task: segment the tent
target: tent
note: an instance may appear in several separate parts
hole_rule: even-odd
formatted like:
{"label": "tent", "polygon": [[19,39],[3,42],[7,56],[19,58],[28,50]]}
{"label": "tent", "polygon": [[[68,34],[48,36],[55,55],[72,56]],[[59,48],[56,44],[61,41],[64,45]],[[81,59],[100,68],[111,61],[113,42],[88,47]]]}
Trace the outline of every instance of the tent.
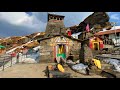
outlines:
{"label": "tent", "polygon": [[6,47],[1,45],[0,46],[0,55],[2,52],[3,54]]}
{"label": "tent", "polygon": [[4,46],[0,45],[0,49],[3,49],[7,47]]}

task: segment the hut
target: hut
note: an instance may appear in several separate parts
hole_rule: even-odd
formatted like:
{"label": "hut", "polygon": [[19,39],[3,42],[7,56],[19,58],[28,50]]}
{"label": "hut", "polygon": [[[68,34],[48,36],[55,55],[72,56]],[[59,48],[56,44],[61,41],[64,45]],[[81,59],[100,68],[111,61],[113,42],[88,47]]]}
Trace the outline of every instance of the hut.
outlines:
{"label": "hut", "polygon": [[92,37],[94,38],[90,38],[89,41],[89,47],[93,50],[102,50],[104,45],[103,42],[103,40],[98,37]]}

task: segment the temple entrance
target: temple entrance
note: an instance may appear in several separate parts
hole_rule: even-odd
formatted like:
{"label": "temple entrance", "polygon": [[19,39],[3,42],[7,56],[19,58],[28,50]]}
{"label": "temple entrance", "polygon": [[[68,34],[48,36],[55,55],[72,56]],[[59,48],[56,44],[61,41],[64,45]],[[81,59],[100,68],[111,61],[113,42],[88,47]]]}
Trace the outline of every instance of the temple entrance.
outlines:
{"label": "temple entrance", "polygon": [[57,49],[56,54],[56,58],[62,57],[64,60],[66,57],[66,45],[64,44],[58,44],[56,48],[57,48],[56,51]]}
{"label": "temple entrance", "polygon": [[94,43],[94,50],[99,50],[99,43]]}

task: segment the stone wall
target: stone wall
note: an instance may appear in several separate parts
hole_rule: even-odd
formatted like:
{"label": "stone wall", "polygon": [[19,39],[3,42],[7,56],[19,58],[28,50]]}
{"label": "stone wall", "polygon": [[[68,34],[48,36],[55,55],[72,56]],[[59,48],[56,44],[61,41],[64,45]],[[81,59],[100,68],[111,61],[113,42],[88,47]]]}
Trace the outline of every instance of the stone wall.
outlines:
{"label": "stone wall", "polygon": [[76,41],[73,41],[73,45],[70,46],[70,50],[73,55],[73,59],[75,60],[79,60],[79,56],[81,45],[81,43]]}
{"label": "stone wall", "polygon": [[40,42],[40,48],[41,46],[40,51],[40,62],[50,62],[54,60],[53,53],[53,48],[54,47],[50,46],[50,39],[47,39]]}
{"label": "stone wall", "polygon": [[[41,41],[40,44],[40,48],[41,46],[40,51],[40,56],[41,54],[40,59],[40,61],[43,62],[53,62],[54,60],[54,46],[58,45],[57,44],[55,41],[57,37],[58,39],[60,36],[56,37],[55,37]],[[67,40],[68,43],[66,43],[67,45],[65,46],[67,46],[66,50],[67,48],[66,53],[66,58],[69,56],[70,52],[73,54],[74,58],[72,59],[77,60],[79,59],[79,55],[81,44],[80,42],[67,38],[63,37]],[[61,44],[63,44],[62,42]]]}
{"label": "stone wall", "polygon": [[85,42],[81,43],[83,44],[80,50],[80,62],[82,63],[86,63],[90,62],[93,58],[93,54],[92,51]]}
{"label": "stone wall", "polygon": [[54,35],[59,34],[61,29],[65,28],[64,22],[63,21],[55,22],[54,23],[54,19],[53,21],[49,21],[47,24],[45,34],[46,32],[45,37],[48,37]]}

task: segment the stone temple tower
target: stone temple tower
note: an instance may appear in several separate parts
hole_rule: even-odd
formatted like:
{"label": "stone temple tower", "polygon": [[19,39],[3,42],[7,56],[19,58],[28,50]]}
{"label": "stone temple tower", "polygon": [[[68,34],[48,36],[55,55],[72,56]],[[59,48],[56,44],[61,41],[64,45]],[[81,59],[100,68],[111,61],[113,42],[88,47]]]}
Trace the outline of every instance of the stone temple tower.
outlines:
{"label": "stone temple tower", "polygon": [[63,32],[63,28],[65,28],[64,22],[64,18],[65,16],[53,14],[49,14],[48,12],[48,20],[45,33],[46,33],[45,36],[46,37],[50,37],[50,36],[59,34],[62,30]]}

